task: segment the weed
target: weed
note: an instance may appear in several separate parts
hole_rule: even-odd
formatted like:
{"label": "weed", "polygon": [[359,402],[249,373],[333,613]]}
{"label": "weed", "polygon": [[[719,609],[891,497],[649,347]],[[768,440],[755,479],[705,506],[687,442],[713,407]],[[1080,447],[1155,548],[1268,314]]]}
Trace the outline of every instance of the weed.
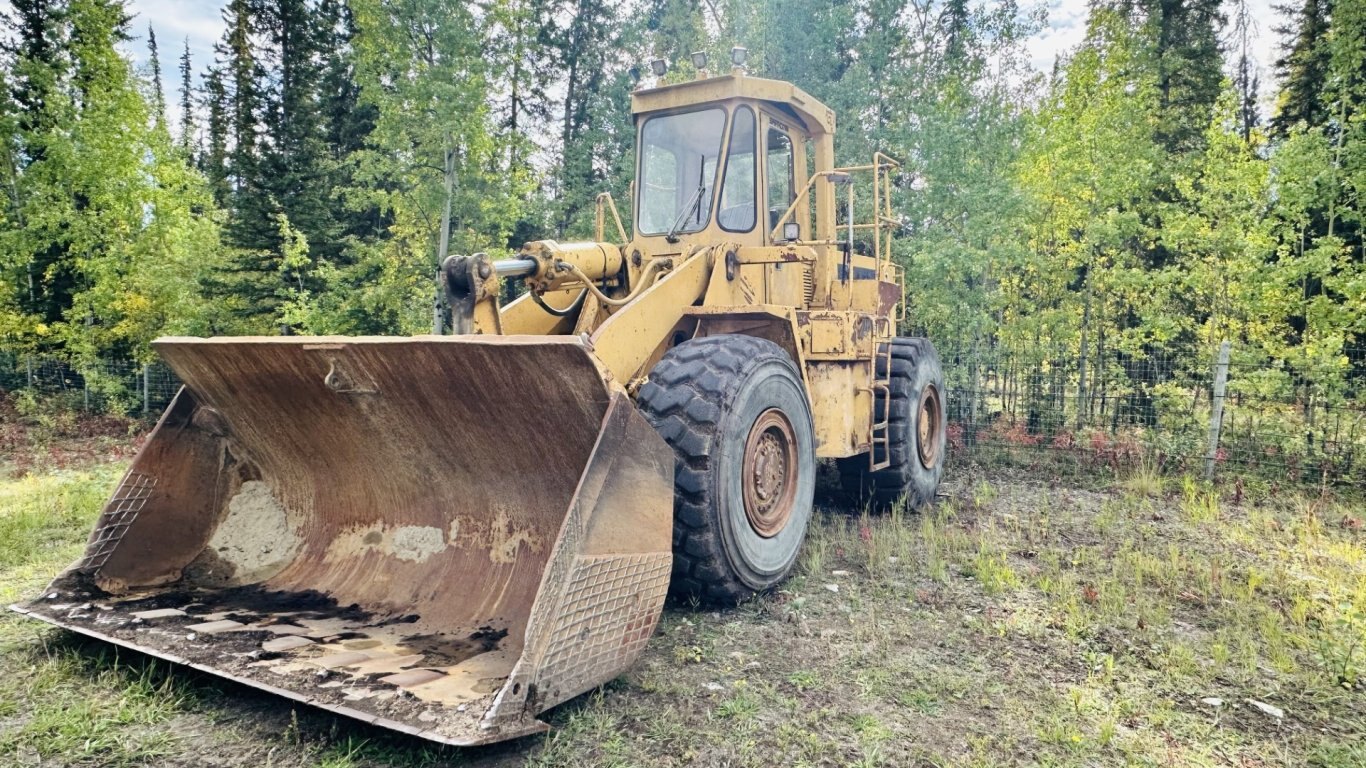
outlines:
{"label": "weed", "polygon": [[1321,625],[1316,646],[1321,662],[1335,684],[1350,691],[1362,680],[1363,666],[1366,662],[1366,648],[1362,648],[1366,640],[1366,615],[1357,602],[1346,600],[1336,604],[1326,611],[1328,615]]}
{"label": "weed", "polygon": [[749,720],[754,718],[760,709],[758,700],[746,691],[739,690],[729,698],[723,701],[715,708],[714,713],[718,718],[733,720]]}
{"label": "weed", "polygon": [[809,526],[807,538],[802,547],[800,568],[805,575],[818,578],[825,575],[825,566],[829,544],[825,520],[813,520]]}
{"label": "weed", "polygon": [[1159,497],[1165,492],[1165,479],[1159,470],[1157,462],[1150,455],[1144,455],[1134,467],[1132,472],[1119,483],[1120,487],[1132,494],[1142,497]]}
{"label": "weed", "polygon": [[694,645],[678,645],[673,648],[673,658],[676,664],[694,664],[703,662],[706,657],[706,653],[700,646]]}
{"label": "weed", "polygon": [[1219,502],[1217,493],[1212,490],[1203,487],[1192,477],[1188,475],[1183,478],[1182,485],[1182,495],[1180,507],[1187,520],[1193,523],[1213,523],[1219,520]]}
{"label": "weed", "polygon": [[970,572],[982,585],[985,591],[992,596],[1020,587],[1020,579],[1007,561],[1004,553],[994,548],[985,537],[979,543],[978,551],[972,563]]}
{"label": "weed", "polygon": [[896,697],[897,703],[904,707],[911,709],[923,715],[932,716],[939,713],[942,707],[941,701],[933,693],[923,690],[913,689],[898,693]]}
{"label": "weed", "polygon": [[817,687],[819,683],[819,678],[814,672],[807,670],[799,670],[788,676],[787,681],[791,684],[796,687],[798,691],[805,691],[813,689]]}
{"label": "weed", "polygon": [[981,480],[975,485],[972,498],[974,505],[981,507],[985,507],[991,504],[998,496],[997,490],[987,481]]}

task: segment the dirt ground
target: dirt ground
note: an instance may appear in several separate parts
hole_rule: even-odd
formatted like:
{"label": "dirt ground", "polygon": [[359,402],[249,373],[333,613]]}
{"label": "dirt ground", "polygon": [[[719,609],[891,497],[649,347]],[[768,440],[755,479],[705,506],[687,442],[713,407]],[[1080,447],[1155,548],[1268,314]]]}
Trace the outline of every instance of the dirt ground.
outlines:
{"label": "dirt ground", "polygon": [[[798,569],[779,591],[727,609],[671,604],[641,663],[616,681],[547,713],[553,732],[483,749],[442,748],[278,700],[261,692],[97,644],[8,614],[0,619],[0,764],[24,766],[581,766],[902,766],[995,765],[1366,766],[1366,540],[1357,496],[1235,484],[1212,489],[1192,480],[1080,467],[1063,479],[1052,469],[1004,464],[954,466],[940,502],[930,510],[873,517],[838,507],[827,485]],[[104,460],[70,449],[76,460],[27,459],[0,472],[0,599],[6,604],[30,595],[80,552],[85,534],[127,459]]]}

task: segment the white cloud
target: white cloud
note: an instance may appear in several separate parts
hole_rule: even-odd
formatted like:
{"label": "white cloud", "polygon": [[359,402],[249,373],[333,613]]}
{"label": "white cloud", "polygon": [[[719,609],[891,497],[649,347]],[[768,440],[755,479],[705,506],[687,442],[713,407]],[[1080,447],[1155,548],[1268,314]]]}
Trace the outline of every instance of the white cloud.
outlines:
{"label": "white cloud", "polygon": [[1027,47],[1034,69],[1045,74],[1051,71],[1056,59],[1072,50],[1085,39],[1088,8],[1085,0],[1051,0],[1047,4],[1046,27],[1029,39]]}
{"label": "white cloud", "polygon": [[125,44],[124,48],[138,66],[146,68],[150,58],[146,37],[149,24],[156,32],[167,104],[167,119],[172,126],[179,125],[181,90],[179,70],[180,57],[187,43],[190,50],[195,87],[199,86],[202,74],[214,59],[214,46],[224,30],[220,0],[204,1],[169,0],[131,0],[128,10],[135,15],[130,27],[134,39]]}

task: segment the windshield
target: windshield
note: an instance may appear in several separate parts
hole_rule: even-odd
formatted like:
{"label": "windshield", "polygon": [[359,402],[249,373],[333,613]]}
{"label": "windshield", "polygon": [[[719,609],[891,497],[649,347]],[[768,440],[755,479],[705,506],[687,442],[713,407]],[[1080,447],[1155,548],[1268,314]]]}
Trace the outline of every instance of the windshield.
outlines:
{"label": "windshield", "polygon": [[725,119],[723,109],[715,108],[700,111],[654,117],[645,122],[641,135],[640,199],[637,229],[644,235],[696,232],[706,226],[710,216],[712,194]]}

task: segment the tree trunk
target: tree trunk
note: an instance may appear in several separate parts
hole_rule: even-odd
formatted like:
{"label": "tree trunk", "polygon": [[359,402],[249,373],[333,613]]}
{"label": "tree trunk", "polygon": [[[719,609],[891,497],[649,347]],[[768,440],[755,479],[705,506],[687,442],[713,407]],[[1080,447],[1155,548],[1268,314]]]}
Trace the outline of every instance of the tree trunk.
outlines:
{"label": "tree trunk", "polygon": [[[436,267],[438,271],[448,258],[454,193],[455,189],[455,151],[449,134],[444,152],[443,181],[444,202],[442,211]],[[444,332],[443,291],[438,283],[434,303],[432,333],[439,336]]]}

